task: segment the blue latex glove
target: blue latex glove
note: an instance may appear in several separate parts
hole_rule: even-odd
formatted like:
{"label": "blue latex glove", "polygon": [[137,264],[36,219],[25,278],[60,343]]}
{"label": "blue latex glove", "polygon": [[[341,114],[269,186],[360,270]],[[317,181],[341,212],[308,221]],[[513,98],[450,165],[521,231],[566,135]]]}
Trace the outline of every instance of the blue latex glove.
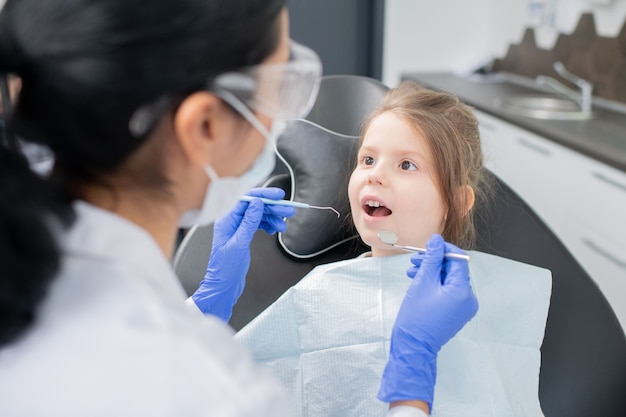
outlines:
{"label": "blue latex glove", "polygon": [[[198,289],[192,296],[193,301],[204,314],[211,314],[219,317],[227,322],[231,316],[233,307],[242,293],[245,285],[245,279],[250,263],[250,244],[256,231],[263,228],[269,234],[286,231],[286,224],[284,218],[293,216],[296,212],[295,208],[276,205],[266,205],[259,199],[255,199],[249,202],[239,202],[231,212],[215,221],[211,254],[205,276]],[[283,199],[285,194],[281,188],[254,188],[247,195],[272,199]]]}
{"label": "blue latex glove", "polygon": [[478,302],[470,287],[468,261],[444,258],[445,252],[465,253],[452,244],[446,243],[440,235],[432,235],[427,244],[426,254],[416,253],[411,256],[412,267],[407,270],[407,275],[413,279],[403,300],[392,331],[389,360],[384,371],[378,396],[381,401],[390,402],[405,400],[420,400],[432,405],[436,374],[436,363],[438,351],[474,316],[478,308]]}

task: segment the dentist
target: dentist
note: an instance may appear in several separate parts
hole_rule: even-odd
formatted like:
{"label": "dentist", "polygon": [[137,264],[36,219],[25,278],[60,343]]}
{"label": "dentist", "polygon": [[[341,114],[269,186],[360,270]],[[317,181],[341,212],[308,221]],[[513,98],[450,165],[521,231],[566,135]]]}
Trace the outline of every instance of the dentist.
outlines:
{"label": "dentist", "polygon": [[[322,67],[314,52],[289,40],[285,0],[46,0],[7,0],[0,14],[0,73],[19,76],[23,84],[14,111],[7,115],[8,132],[48,147],[54,154],[55,166],[46,178],[33,173],[19,150],[0,147],[0,416],[288,416],[288,402],[276,381],[256,367],[245,350],[232,340],[232,330],[216,317],[203,315],[183,303],[184,293],[169,263],[179,227],[206,224],[229,213],[240,196],[271,173],[274,164],[273,139],[280,130],[280,121],[304,116],[315,98]],[[283,217],[295,214],[291,208],[265,207],[259,199],[241,207],[223,234],[225,249],[244,225],[272,232],[284,228]],[[390,359],[391,373],[383,383],[387,397],[403,406],[391,408],[390,415],[421,415],[419,396],[405,400],[393,395],[403,380],[417,381],[424,365],[404,354]],[[460,329],[474,312],[462,277],[449,296],[436,298],[447,320],[443,340]],[[398,330],[400,347],[411,350],[427,329],[423,321],[403,320]],[[419,270],[439,276],[443,253],[438,254]],[[277,190],[256,190],[257,197],[282,198]],[[229,280],[218,264],[215,274]],[[457,287],[466,295],[460,302]]]}

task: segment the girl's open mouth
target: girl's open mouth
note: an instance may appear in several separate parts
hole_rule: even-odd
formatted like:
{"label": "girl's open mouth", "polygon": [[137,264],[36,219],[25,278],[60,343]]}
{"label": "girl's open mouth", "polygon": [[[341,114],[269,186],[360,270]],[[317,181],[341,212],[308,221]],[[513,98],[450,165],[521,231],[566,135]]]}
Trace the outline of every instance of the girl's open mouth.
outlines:
{"label": "girl's open mouth", "polygon": [[374,200],[367,200],[363,205],[363,209],[369,216],[376,217],[383,217],[391,215],[393,212],[378,201]]}

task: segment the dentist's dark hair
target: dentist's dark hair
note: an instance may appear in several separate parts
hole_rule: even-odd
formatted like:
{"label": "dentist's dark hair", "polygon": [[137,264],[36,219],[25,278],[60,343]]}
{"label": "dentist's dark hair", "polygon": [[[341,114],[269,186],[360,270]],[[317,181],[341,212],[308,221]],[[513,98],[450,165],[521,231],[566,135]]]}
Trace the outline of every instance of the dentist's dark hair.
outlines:
{"label": "dentist's dark hair", "polygon": [[[160,117],[188,95],[205,87],[207,80],[223,72],[259,63],[276,49],[280,36],[279,15],[286,0],[155,0],[147,3],[142,0],[8,0],[0,13],[0,74],[13,74],[21,79],[22,86],[13,114],[5,114],[8,129],[20,137],[45,145],[55,154],[55,167],[50,177],[43,177],[30,171],[27,161],[16,150],[0,143],[0,304],[0,346],[14,342],[35,319],[38,308],[60,266],[59,249],[55,241],[53,228],[70,226],[73,216],[71,204],[77,184],[96,181],[102,176],[119,168],[136,149],[154,137],[149,129],[141,134],[132,134],[129,127],[130,118],[141,106],[152,103],[165,103],[155,115]],[[161,167],[161,161],[153,161],[152,172],[139,173],[138,184],[164,187],[165,178],[154,179],[153,172]]]}

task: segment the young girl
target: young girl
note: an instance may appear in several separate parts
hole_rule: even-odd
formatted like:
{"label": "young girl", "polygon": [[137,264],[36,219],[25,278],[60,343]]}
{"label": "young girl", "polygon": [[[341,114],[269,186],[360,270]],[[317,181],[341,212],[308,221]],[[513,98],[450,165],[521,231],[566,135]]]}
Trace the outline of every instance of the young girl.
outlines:
{"label": "young girl", "polygon": [[[451,95],[432,91],[411,82],[405,82],[387,94],[382,103],[366,120],[355,167],[349,182],[348,191],[353,221],[363,241],[371,247],[371,251],[355,259],[319,266],[238,333],[238,337],[252,349],[256,359],[272,370],[290,391],[296,416],[382,416],[389,398],[379,380],[395,370],[386,364],[387,357],[405,357],[406,352],[393,345],[399,319],[398,312],[410,307],[414,315],[430,322],[433,334],[442,326],[437,299],[413,299],[407,291],[413,277],[429,285],[420,274],[429,260],[427,255],[412,255],[382,242],[378,236],[381,231],[392,231],[398,236],[398,244],[429,248],[428,252],[443,244],[440,235],[448,242],[466,248],[471,248],[475,238],[474,219],[475,207],[485,203],[489,190],[485,175],[477,123],[470,108]],[[434,374],[437,366],[437,383],[434,394],[427,392],[423,399],[437,416],[542,416],[538,396],[539,353],[550,297],[551,279],[549,271],[479,252],[470,252],[469,272],[473,289],[480,306],[475,317],[437,353],[440,343],[426,344],[425,374]],[[461,261],[444,261],[442,276]]]}
{"label": "young girl", "polygon": [[357,164],[349,183],[349,196],[353,220],[362,240],[372,248],[372,256],[382,256],[403,252],[381,242],[378,238],[378,231],[389,230],[397,234],[399,244],[424,247],[431,234],[439,233],[448,241],[462,247],[471,247],[475,234],[473,216],[475,202],[484,203],[489,190],[482,161],[482,155],[477,123],[469,107],[461,103],[454,97],[421,88],[412,82],[406,82],[389,92],[381,107],[372,113],[365,124],[364,134],[357,158]]}

